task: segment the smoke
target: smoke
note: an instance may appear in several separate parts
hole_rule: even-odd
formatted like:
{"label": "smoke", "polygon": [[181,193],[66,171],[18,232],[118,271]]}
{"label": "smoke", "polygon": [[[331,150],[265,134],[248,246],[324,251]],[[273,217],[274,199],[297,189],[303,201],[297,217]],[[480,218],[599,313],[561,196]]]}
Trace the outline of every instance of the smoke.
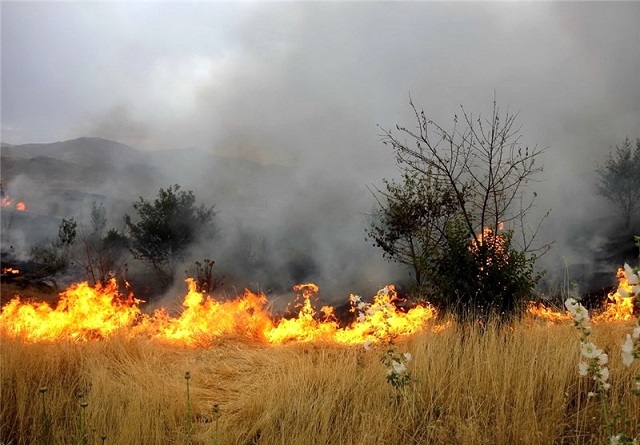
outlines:
{"label": "smoke", "polygon": [[[590,223],[613,221],[612,208],[593,192],[593,170],[611,146],[636,135],[640,114],[638,22],[640,7],[637,3],[582,3],[489,4],[487,3],[292,3],[154,5],[136,4],[2,4],[2,129],[5,142],[52,141],[86,135],[114,140],[146,152],[139,161],[116,164],[94,194],[103,196],[113,225],[121,225],[120,215],[131,210],[130,203],[141,195],[151,200],[160,188],[176,183],[194,192],[200,202],[217,205],[220,234],[216,240],[203,240],[190,255],[195,258],[211,257],[232,287],[257,286],[281,293],[299,279],[317,281],[322,291],[340,298],[362,286],[372,289],[404,275],[363,239],[374,201],[367,188],[397,174],[393,153],[380,142],[380,128],[415,124],[408,97],[432,119],[448,128],[461,103],[469,112],[489,114],[494,93],[502,109],[518,112],[525,143],[549,148],[541,160],[546,170],[539,183],[530,185],[539,195],[531,223],[553,209],[540,234],[540,243],[555,241],[555,247],[540,263],[554,275],[565,263],[588,263],[602,244],[596,229],[583,238],[575,235]],[[49,202],[66,203],[62,197],[50,196]]]}

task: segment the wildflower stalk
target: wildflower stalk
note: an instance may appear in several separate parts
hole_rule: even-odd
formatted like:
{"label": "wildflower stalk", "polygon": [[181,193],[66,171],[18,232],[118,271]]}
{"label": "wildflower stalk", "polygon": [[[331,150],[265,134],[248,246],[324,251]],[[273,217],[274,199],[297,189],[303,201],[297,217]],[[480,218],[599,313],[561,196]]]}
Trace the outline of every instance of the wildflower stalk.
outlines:
{"label": "wildflower stalk", "polygon": [[47,412],[46,399],[47,387],[42,387],[38,389],[41,396],[42,405],[41,418],[41,425],[40,440],[39,442],[43,445],[48,445],[51,441],[51,419],[49,413]]}
{"label": "wildflower stalk", "polygon": [[380,360],[387,368],[386,381],[399,391],[406,387],[413,379],[408,369],[408,365],[412,358],[411,354],[407,352],[403,353],[399,352],[395,344],[395,333],[389,319],[393,309],[392,301],[396,297],[393,288],[385,287],[379,291],[375,298],[373,303],[364,303],[359,296],[352,295],[350,299],[352,306],[352,311],[358,311],[358,320],[363,323],[376,319],[382,318],[382,323],[375,323],[376,328],[364,344],[365,350],[369,350],[374,342],[379,343],[385,346],[385,350],[381,355]]}
{"label": "wildflower stalk", "polygon": [[186,388],[187,410],[187,435],[188,443],[191,443],[192,425],[191,405],[190,398],[190,394],[189,381],[191,377],[190,372],[186,371],[184,376],[186,383]]}
{"label": "wildflower stalk", "polygon": [[[630,437],[624,433],[614,433],[617,423],[623,416],[619,413],[611,414],[609,408],[608,391],[610,387],[609,380],[609,370],[606,365],[608,361],[608,355],[598,348],[589,338],[592,332],[588,310],[574,298],[570,297],[565,302],[565,306],[572,316],[574,325],[580,334],[581,350],[582,359],[578,366],[578,371],[581,376],[591,376],[595,383],[595,390],[587,395],[599,398],[603,418],[605,422],[605,429],[610,445],[638,445],[638,439]],[[640,358],[640,317],[638,317],[632,333],[626,335],[626,339],[621,348],[623,365],[629,367],[635,358]],[[640,273],[625,264],[624,273],[626,283],[625,288],[619,287],[617,293],[635,298],[635,304],[639,306],[640,284]],[[635,384],[632,394],[640,396],[640,374],[634,377]],[[628,424],[627,420],[623,418],[623,424]]]}
{"label": "wildflower stalk", "polygon": [[[88,433],[86,423],[85,415],[85,411],[89,403],[85,401],[81,401],[79,405],[81,409],[80,410],[79,418],[78,437],[78,443],[81,445],[88,445]],[[81,394],[77,396],[79,399],[83,397]]]}
{"label": "wildflower stalk", "polygon": [[214,422],[214,443],[215,445],[219,445],[219,421],[220,413],[219,404],[218,402],[214,402],[212,407]]}

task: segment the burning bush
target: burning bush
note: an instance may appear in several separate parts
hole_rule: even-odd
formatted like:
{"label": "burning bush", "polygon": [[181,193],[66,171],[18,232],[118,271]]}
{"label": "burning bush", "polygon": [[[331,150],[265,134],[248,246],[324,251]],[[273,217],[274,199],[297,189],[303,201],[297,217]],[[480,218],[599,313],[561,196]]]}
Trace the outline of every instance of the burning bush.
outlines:
{"label": "burning bush", "polygon": [[[525,187],[543,170],[536,160],[545,149],[523,146],[514,114],[501,115],[495,99],[489,119],[474,118],[462,108],[462,118],[454,117],[453,130],[447,130],[427,117],[410,102],[417,121],[415,128],[396,126],[399,136],[389,130],[384,131],[383,142],[392,148],[404,178],[404,183],[386,182],[387,189],[378,200],[379,209],[369,234],[391,259],[412,266],[418,287],[440,308],[453,313],[463,320],[479,320],[484,323],[489,317],[508,318],[519,313],[540,277],[534,271],[537,254],[546,251],[549,246],[534,247],[533,240],[538,229],[528,227],[527,215],[538,195]],[[504,224],[512,229],[498,233]]]}

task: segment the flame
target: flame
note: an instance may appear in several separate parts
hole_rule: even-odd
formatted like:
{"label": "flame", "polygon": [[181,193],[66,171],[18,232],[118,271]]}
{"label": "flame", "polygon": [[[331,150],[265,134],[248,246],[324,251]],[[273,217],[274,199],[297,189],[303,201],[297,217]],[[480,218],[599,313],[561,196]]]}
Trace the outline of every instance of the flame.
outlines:
{"label": "flame", "polygon": [[348,344],[379,341],[386,336],[400,337],[410,335],[423,328],[428,320],[435,316],[435,309],[429,305],[415,307],[403,313],[392,302],[397,298],[393,286],[388,286],[378,292],[366,313],[342,329],[333,314],[333,307],[325,307],[317,314],[311,301],[319,290],[316,285],[309,283],[296,286],[294,290],[300,292],[300,310],[294,318],[275,320],[267,310],[267,297],[263,294],[255,294],[247,290],[240,296],[230,301],[219,301],[197,291],[195,281],[187,278],[188,292],[182,304],[182,313],[173,318],[166,309],[158,309],[151,315],[144,314],[139,306],[141,302],[130,294],[127,298],[119,294],[114,279],[105,286],[90,287],[87,283],[76,284],[62,293],[55,309],[44,303],[29,303],[16,296],[0,312],[0,330],[11,336],[30,342],[58,340],[97,340],[118,333],[128,336],[142,336],[189,346],[201,345],[223,336],[233,335],[270,344],[293,342],[327,341]]}
{"label": "flame", "polygon": [[632,286],[629,282],[626,276],[623,268],[619,268],[616,274],[619,281],[616,291],[608,294],[608,301],[604,311],[593,318],[596,321],[621,321],[633,319],[634,305],[634,299]]}
{"label": "flame", "polygon": [[567,311],[560,312],[552,309],[539,302],[530,302],[526,310],[526,313],[532,316],[555,323],[564,322],[572,320],[571,314]]}
{"label": "flame", "polygon": [[105,286],[90,287],[86,282],[74,285],[59,295],[60,299],[55,310],[45,303],[23,303],[20,297],[16,297],[5,306],[0,314],[1,329],[12,337],[19,337],[27,341],[56,340],[65,338],[83,340],[104,338],[120,329],[131,325],[140,316],[139,301],[131,295],[125,299],[118,293],[116,282],[113,280]]}
{"label": "flame", "polygon": [[3,268],[1,272],[3,274],[19,274],[20,272],[20,270],[12,268],[13,267],[6,267],[8,268]]}
{"label": "flame", "polygon": [[[8,207],[12,205],[13,201],[14,200],[7,195],[3,195],[0,204],[1,207]],[[25,211],[26,209],[26,204],[23,202],[17,202],[14,207],[17,210],[21,211]]]}
{"label": "flame", "polygon": [[[633,286],[630,284],[623,268],[619,268],[616,275],[619,281],[616,291],[610,293],[602,311],[595,313],[592,318],[594,322],[623,321],[634,319],[634,299]],[[551,322],[561,322],[573,319],[568,311],[561,312],[551,309],[540,303],[530,302],[527,311],[528,314]]]}
{"label": "flame", "polygon": [[[492,266],[495,261],[499,267],[500,265],[507,263],[509,256],[506,237],[489,227],[484,227],[482,233],[478,234],[471,242],[468,248],[475,256],[482,252],[481,247],[486,246],[491,253],[481,260],[485,262],[479,267],[479,271],[483,274],[485,266]],[[501,221],[498,225],[498,230],[502,230],[505,224]]]}
{"label": "flame", "polygon": [[[298,294],[298,312],[291,318],[275,318],[269,313],[267,296],[248,291],[232,300],[221,301],[197,291],[194,279],[187,279],[188,292],[183,301],[181,314],[174,317],[165,309],[158,309],[151,315],[144,313],[140,307],[141,301],[132,295],[122,296],[114,278],[107,285],[91,287],[86,283],[75,284],[61,294],[57,306],[53,308],[47,304],[26,302],[18,295],[0,311],[0,332],[29,342],[65,340],[83,341],[104,339],[116,333],[131,337],[141,336],[188,346],[205,345],[222,336],[233,336],[270,344],[323,341],[344,344],[374,343],[411,335],[425,328],[436,315],[436,311],[430,304],[418,305],[406,311],[400,310],[395,303],[398,299],[394,286],[390,285],[378,291],[370,303],[364,303],[358,296],[350,295],[351,311],[357,314],[356,320],[341,328],[331,306],[324,306],[318,313],[312,302],[318,292],[318,287],[312,283],[299,284],[293,288]],[[619,287],[611,293],[603,311],[593,316],[594,322],[628,320],[633,317],[633,288],[622,269],[618,269]],[[531,302],[526,312],[533,317],[557,323],[571,321],[571,315],[565,311],[556,311],[542,304]],[[444,324],[431,326],[433,332],[440,332],[451,325],[450,321]],[[4,268],[1,273],[19,273],[18,269]]]}

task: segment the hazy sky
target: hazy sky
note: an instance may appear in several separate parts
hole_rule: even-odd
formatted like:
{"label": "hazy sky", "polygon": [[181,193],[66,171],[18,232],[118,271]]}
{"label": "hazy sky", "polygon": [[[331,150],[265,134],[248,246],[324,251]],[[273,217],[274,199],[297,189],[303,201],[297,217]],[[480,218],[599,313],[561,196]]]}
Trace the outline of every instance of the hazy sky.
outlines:
{"label": "hazy sky", "polygon": [[495,92],[501,108],[519,112],[525,142],[550,147],[544,160],[548,180],[539,187],[544,206],[561,215],[550,227],[595,212],[589,175],[611,146],[640,135],[640,2],[460,3],[456,2],[288,3],[20,2],[1,2],[2,24],[1,107],[2,141],[11,143],[50,142],[84,136],[96,136],[115,140],[140,149],[199,147],[217,153],[297,166],[310,177],[342,180],[357,187],[370,198],[365,187],[394,171],[393,156],[381,143],[378,125],[391,129],[396,123],[413,125],[408,96],[434,120],[447,125],[461,104],[474,113],[489,112]]}

